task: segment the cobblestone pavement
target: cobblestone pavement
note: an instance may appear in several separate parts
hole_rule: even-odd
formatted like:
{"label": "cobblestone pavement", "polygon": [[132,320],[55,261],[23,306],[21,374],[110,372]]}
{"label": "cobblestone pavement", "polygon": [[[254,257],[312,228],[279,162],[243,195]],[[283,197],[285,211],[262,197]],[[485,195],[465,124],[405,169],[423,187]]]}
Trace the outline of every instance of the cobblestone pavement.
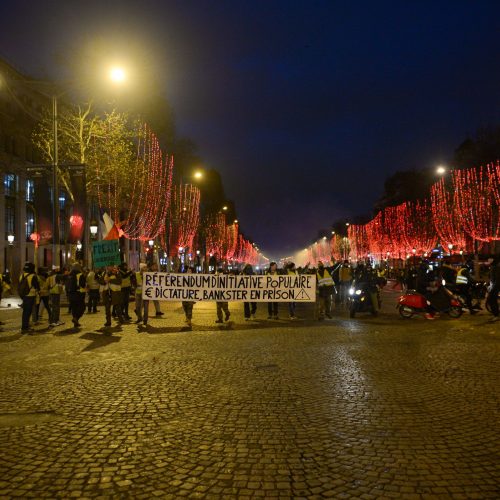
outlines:
{"label": "cobblestone pavement", "polygon": [[[62,316],[67,325],[49,331],[42,325],[35,336],[19,335],[20,310],[0,311],[0,319],[7,321],[0,334],[0,497],[49,498],[248,498],[252,497],[309,498],[500,498],[500,434],[499,409],[500,325],[488,323],[486,314],[454,320],[399,319],[394,308],[395,295],[386,295],[387,310],[377,318],[365,316],[351,320],[340,310],[331,321],[266,321],[265,305],[259,305],[257,321],[243,322],[240,304],[231,304],[233,323],[215,326],[215,304],[195,305],[193,332],[183,328],[180,304],[162,304],[166,319],[152,319],[149,329],[140,332],[135,324],[104,331],[102,314],[83,316],[81,330],[68,329],[69,316]],[[304,317],[313,315],[310,307],[298,311]]]}

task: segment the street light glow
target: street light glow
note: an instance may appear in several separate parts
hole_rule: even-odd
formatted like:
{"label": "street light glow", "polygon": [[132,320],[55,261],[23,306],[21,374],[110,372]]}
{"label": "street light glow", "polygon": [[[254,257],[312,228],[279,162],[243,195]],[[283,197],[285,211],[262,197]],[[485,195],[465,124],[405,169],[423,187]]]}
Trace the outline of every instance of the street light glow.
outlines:
{"label": "street light glow", "polygon": [[199,180],[203,178],[203,172],[199,170],[194,173],[194,178]]}
{"label": "street light glow", "polygon": [[126,78],[126,74],[124,69],[120,67],[112,67],[109,74],[111,80],[116,83],[122,83],[124,82]]}
{"label": "street light glow", "polygon": [[446,168],[442,165],[441,165],[436,168],[436,173],[439,175],[444,175],[446,172]]}
{"label": "street light glow", "polygon": [[223,206],[222,209],[222,210],[227,211],[228,207],[227,206]]}

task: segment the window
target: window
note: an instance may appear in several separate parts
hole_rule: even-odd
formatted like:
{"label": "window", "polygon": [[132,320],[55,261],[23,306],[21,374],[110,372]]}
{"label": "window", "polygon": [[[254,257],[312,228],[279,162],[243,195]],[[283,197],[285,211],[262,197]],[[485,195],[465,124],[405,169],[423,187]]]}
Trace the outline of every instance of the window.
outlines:
{"label": "window", "polygon": [[64,210],[66,204],[67,196],[65,192],[64,191],[60,191],[59,194],[59,204],[60,210]]}
{"label": "window", "polygon": [[60,226],[59,224],[60,232],[59,237],[60,241],[64,241],[67,237],[66,233],[68,226],[65,213],[61,213],[60,216]]}
{"label": "window", "polygon": [[31,234],[34,232],[35,228],[35,218],[33,209],[29,206],[27,206],[26,211],[26,224],[25,222],[26,230],[26,240],[28,241],[32,241],[30,238]]}
{"label": "window", "polygon": [[6,196],[10,196],[14,197],[16,196],[17,188],[17,176],[14,174],[8,173],[4,175],[4,192]]}
{"label": "window", "polygon": [[5,197],[5,240],[9,234],[15,234],[15,199]]}
{"label": "window", "polygon": [[32,180],[27,180],[26,183],[26,201],[33,202],[34,188],[34,181]]}

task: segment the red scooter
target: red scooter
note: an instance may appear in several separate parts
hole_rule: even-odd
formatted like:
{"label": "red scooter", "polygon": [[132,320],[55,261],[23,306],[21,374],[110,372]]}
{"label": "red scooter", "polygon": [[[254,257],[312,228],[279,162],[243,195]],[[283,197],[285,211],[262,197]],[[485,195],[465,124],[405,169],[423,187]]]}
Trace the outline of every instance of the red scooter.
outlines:
{"label": "red scooter", "polygon": [[399,298],[397,308],[400,315],[407,320],[416,314],[426,315],[430,305],[434,311],[446,313],[452,318],[459,318],[462,314],[462,303],[449,290],[444,287],[440,287],[432,296],[430,301],[423,295],[413,290],[410,290]]}

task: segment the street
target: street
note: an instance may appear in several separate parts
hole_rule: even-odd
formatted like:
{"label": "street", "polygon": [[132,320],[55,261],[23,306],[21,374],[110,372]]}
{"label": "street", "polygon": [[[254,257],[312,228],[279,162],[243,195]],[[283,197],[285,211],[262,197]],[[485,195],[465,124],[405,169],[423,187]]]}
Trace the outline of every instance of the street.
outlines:
{"label": "street", "polygon": [[314,321],[312,305],[298,307],[299,321],[289,321],[285,303],[280,306],[280,321],[267,320],[267,305],[259,303],[256,321],[244,322],[242,304],[231,303],[231,322],[216,326],[215,303],[195,304],[192,331],[184,327],[180,303],[162,303],[163,318],[153,318],[143,331],[134,324],[103,330],[104,314],[84,315],[81,330],[72,329],[69,315],[63,314],[64,326],[50,330],[41,325],[36,335],[20,336],[20,309],[0,310],[0,319],[6,322],[0,334],[0,498],[155,498],[246,498],[255,497],[306,498],[500,498],[499,376],[500,360],[500,325],[488,323],[489,314],[431,321],[420,318],[402,320],[395,309],[396,291],[383,293],[384,309],[377,319],[363,314],[351,321],[346,311],[336,310],[332,320]]}

